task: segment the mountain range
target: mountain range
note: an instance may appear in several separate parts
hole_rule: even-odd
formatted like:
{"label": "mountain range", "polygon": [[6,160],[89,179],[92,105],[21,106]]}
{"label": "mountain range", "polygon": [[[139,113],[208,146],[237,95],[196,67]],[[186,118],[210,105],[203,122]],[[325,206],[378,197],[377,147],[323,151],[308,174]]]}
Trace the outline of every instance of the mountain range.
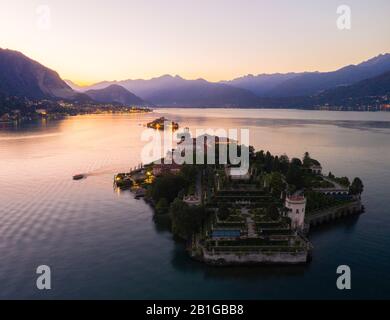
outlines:
{"label": "mountain range", "polygon": [[84,100],[88,97],[71,89],[59,76],[56,72],[27,57],[19,52],[0,48],[0,93],[10,96],[25,97],[33,99],[58,98],[77,100]]}
{"label": "mountain range", "polygon": [[351,85],[341,86],[326,90],[316,95],[311,96],[285,97],[272,98],[268,97],[259,98],[258,105],[259,107],[268,108],[308,108],[319,107],[327,105],[334,106],[342,106],[345,108],[353,108],[359,105],[369,105],[381,98],[386,96],[390,97],[390,71],[387,72],[376,77],[367,79]]}
{"label": "mountain range", "polygon": [[118,85],[113,84],[101,89],[91,89],[85,92],[85,94],[95,101],[102,103],[117,103],[123,105],[148,105],[145,101],[140,98],[127,90],[123,87]]}
{"label": "mountain range", "polygon": [[350,65],[335,71],[329,72],[309,72],[299,73],[277,74],[264,74],[256,76],[251,75],[224,82],[230,85],[250,90],[261,97],[288,97],[307,96],[319,94],[325,90],[340,86],[350,85],[366,79],[372,78],[380,75],[387,71],[390,71],[390,54],[383,54],[357,65]]}
{"label": "mountain range", "polygon": [[203,107],[252,107],[256,105],[258,97],[254,93],[249,90],[235,87],[221,83],[215,83],[209,82],[203,79],[191,80],[187,80],[177,76],[164,75],[159,77],[148,80],[130,80],[107,82],[107,81],[98,83],[89,87],[78,87],[68,81],[75,91],[88,92],[88,90],[101,90],[110,85],[118,85],[123,87],[145,100],[150,102],[158,106]]}
{"label": "mountain range", "polygon": [[308,108],[322,104],[344,105],[374,95],[390,95],[390,88],[388,80],[388,72],[390,72],[390,54],[383,54],[357,65],[351,65],[332,72],[307,72],[297,73],[249,75],[228,81],[210,82],[203,79],[187,80],[179,76],[166,75],[148,80],[141,80],[105,81],[86,87],[81,87],[68,80],[64,82],[56,72],[29,58],[19,52],[6,49],[0,49],[0,93],[3,101],[8,101],[3,98],[9,96],[33,99],[64,99],[79,102],[114,103],[129,105],[142,105],[151,104],[156,106],[185,107],[285,107],[296,108],[303,107]]}
{"label": "mountain range", "polygon": [[[355,92],[354,85],[368,79],[372,79],[370,86],[375,87],[374,82],[380,80],[380,76],[390,70],[390,54],[382,54],[369,60],[356,65],[350,65],[331,72],[305,72],[299,73],[247,75],[233,80],[212,83],[202,79],[194,80],[186,80],[178,76],[167,75],[149,80],[142,80],[104,81],[88,87],[82,87],[72,86],[76,91],[83,92],[89,89],[101,89],[113,84],[122,86],[142,98],[153,103],[158,106],[196,106],[267,107],[308,107],[322,103],[332,103],[339,105],[348,101],[350,92]],[[343,88],[335,99],[330,95],[334,93],[333,89]],[[386,86],[385,91],[390,94],[390,87]],[[350,90],[344,88],[351,86]]]}
{"label": "mountain range", "polygon": [[340,103],[340,102],[344,105],[349,105],[362,100],[363,99],[368,99],[372,97],[378,97],[388,95],[390,94],[390,71],[376,77],[363,80],[359,82],[349,86],[335,87],[337,88],[330,89],[314,97],[319,101],[316,103],[321,104],[326,103],[333,104]]}

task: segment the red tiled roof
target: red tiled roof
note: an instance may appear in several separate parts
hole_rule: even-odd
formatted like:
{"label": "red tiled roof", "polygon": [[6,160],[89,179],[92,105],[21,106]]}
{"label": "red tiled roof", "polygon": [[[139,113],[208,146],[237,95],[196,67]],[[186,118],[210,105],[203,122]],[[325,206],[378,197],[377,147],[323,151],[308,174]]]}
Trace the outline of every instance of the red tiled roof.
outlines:
{"label": "red tiled roof", "polygon": [[289,199],[287,200],[296,201],[304,201],[305,199],[305,197],[304,196],[300,196],[294,195],[295,196],[290,196],[286,197]]}

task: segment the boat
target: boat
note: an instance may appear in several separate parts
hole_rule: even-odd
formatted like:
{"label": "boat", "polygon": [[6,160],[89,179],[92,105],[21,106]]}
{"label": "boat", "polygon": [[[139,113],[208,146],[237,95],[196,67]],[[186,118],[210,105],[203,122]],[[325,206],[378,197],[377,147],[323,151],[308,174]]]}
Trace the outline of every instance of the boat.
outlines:
{"label": "boat", "polygon": [[135,195],[135,199],[139,199],[145,197],[146,193],[146,190],[142,188],[140,188],[136,190]]}
{"label": "boat", "polygon": [[85,178],[86,176],[83,174],[79,174],[74,176],[73,175],[73,180],[81,180]]}

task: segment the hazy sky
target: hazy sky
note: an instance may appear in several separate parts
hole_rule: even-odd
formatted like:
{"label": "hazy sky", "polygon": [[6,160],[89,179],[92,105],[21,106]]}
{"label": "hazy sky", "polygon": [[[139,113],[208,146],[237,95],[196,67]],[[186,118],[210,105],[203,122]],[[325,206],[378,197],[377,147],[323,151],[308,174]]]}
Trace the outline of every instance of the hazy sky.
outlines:
{"label": "hazy sky", "polygon": [[[148,78],[165,74],[178,74],[188,79],[203,78],[213,81],[229,79],[250,73],[254,74],[293,71],[333,70],[345,65],[358,63],[380,53],[390,52],[390,0],[384,0],[235,0],[73,0],[28,0],[0,0],[0,47],[21,51],[30,57],[59,72],[62,78],[85,84],[105,80],[121,80],[131,78]],[[352,29],[340,31],[337,27],[337,6],[348,4],[352,10]],[[45,9],[44,4],[50,9],[50,20],[45,19]]]}

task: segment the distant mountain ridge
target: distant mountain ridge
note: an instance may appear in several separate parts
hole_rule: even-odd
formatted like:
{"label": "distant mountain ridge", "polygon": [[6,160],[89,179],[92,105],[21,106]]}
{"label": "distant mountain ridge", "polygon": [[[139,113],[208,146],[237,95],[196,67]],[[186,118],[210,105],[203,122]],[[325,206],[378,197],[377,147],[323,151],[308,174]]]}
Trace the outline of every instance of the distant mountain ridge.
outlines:
{"label": "distant mountain ridge", "polygon": [[[390,54],[382,54],[356,65],[352,65],[330,72],[304,72],[298,73],[249,75],[231,80],[214,83],[202,79],[194,80],[186,80],[178,76],[166,75],[148,80],[142,80],[104,81],[86,88],[80,87],[73,88],[81,92],[91,89],[101,89],[113,84],[120,85],[145,100],[151,101],[157,105],[179,105],[207,103],[214,106],[217,102],[226,103],[226,99],[216,99],[212,101],[211,97],[205,99],[206,91],[210,94],[218,92],[222,95],[223,88],[227,97],[232,98],[231,105],[236,106],[239,97],[245,97],[242,106],[253,105],[254,96],[249,96],[249,92],[261,98],[279,98],[313,96],[335,87],[352,85],[366,79],[378,76],[390,70]],[[233,88],[246,90],[244,91],[234,91],[236,95],[233,95]],[[200,88],[204,89],[203,96],[199,94]],[[187,93],[189,100],[183,99]],[[224,85],[229,87],[222,87],[216,85]],[[230,87],[231,93],[226,93]],[[194,101],[196,96],[200,100]]]}
{"label": "distant mountain ridge", "polygon": [[378,76],[390,70],[390,53],[378,55],[378,56],[356,65],[350,65],[331,72],[307,72],[299,73],[277,74],[252,76],[248,76],[232,80],[224,83],[250,90],[261,97],[293,97],[315,95],[320,93],[325,90],[339,86],[351,85],[360,81]]}
{"label": "distant mountain ridge", "polygon": [[251,92],[247,90],[217,83],[212,83],[202,79],[192,80],[186,80],[178,76],[173,77],[167,75],[161,77],[152,79],[148,81],[142,80],[129,80],[121,82],[124,87],[134,92],[143,98],[160,106],[183,106],[206,107],[215,107],[219,106],[230,107],[254,107],[257,103],[257,96]]}
{"label": "distant mountain ridge", "polygon": [[292,96],[313,95],[325,90],[340,86],[350,85],[366,79],[372,78],[380,75],[387,71],[390,71],[390,54],[384,54],[357,65],[351,65],[332,72],[308,74],[302,75],[294,79],[288,80],[281,85],[270,92],[270,96]]}
{"label": "distant mountain ridge", "polygon": [[[356,65],[351,65],[332,72],[307,72],[299,73],[250,75],[228,81],[216,82],[210,82],[203,79],[187,80],[179,76],[166,75],[146,80],[104,81],[88,87],[81,87],[68,80],[62,80],[56,72],[16,51],[0,49],[0,94],[3,107],[12,104],[7,97],[55,100],[64,99],[79,102],[117,103],[127,105],[145,105],[147,101],[155,106],[170,107],[214,107],[237,108],[275,107],[306,108],[332,104],[341,105],[352,105],[358,101],[378,104],[380,100],[368,99],[367,95],[379,94],[384,95],[388,94],[389,85],[387,72],[390,72],[390,54],[383,54]],[[380,101],[386,104],[387,97],[381,97]]]}
{"label": "distant mountain ridge", "polygon": [[[101,89],[113,84],[121,86],[145,100],[150,102],[158,106],[175,106],[184,107],[188,106],[199,107],[255,107],[257,103],[257,96],[248,90],[234,87],[220,83],[215,83],[209,82],[203,79],[191,80],[187,80],[177,76],[164,75],[159,77],[148,80],[130,80],[107,82],[101,82],[87,88],[90,89]],[[84,87],[80,92],[86,92]]]}
{"label": "distant mountain ridge", "polygon": [[364,98],[373,97],[386,96],[390,96],[390,71],[376,77],[364,80],[349,86],[339,87],[330,89],[312,98],[319,100],[319,103],[340,104],[344,104],[345,105],[357,100]]}
{"label": "distant mountain ridge", "polygon": [[351,85],[338,87],[327,90],[317,95],[295,97],[259,98],[259,107],[268,108],[310,108],[324,106],[355,107],[358,105],[369,105],[377,101],[378,97],[390,97],[390,71],[387,72],[376,77],[360,81]]}
{"label": "distant mountain ridge", "polygon": [[118,103],[124,105],[146,105],[147,103],[137,96],[127,90],[123,87],[118,85],[113,84],[103,89],[89,90],[84,93],[94,100],[101,103]]}
{"label": "distant mountain ridge", "polygon": [[7,49],[0,49],[0,92],[7,95],[12,96],[26,97],[34,99],[54,98],[73,99],[84,99],[85,96],[72,90],[59,76],[56,72],[27,57],[19,52]]}
{"label": "distant mountain ridge", "polygon": [[260,97],[265,96],[272,90],[286,81],[295,78],[305,73],[288,73],[284,74],[280,73],[274,74],[267,74],[253,75],[251,74],[244,76],[231,80],[225,81],[221,81],[221,83],[227,84],[232,86],[241,88],[246,89],[251,91]]}

